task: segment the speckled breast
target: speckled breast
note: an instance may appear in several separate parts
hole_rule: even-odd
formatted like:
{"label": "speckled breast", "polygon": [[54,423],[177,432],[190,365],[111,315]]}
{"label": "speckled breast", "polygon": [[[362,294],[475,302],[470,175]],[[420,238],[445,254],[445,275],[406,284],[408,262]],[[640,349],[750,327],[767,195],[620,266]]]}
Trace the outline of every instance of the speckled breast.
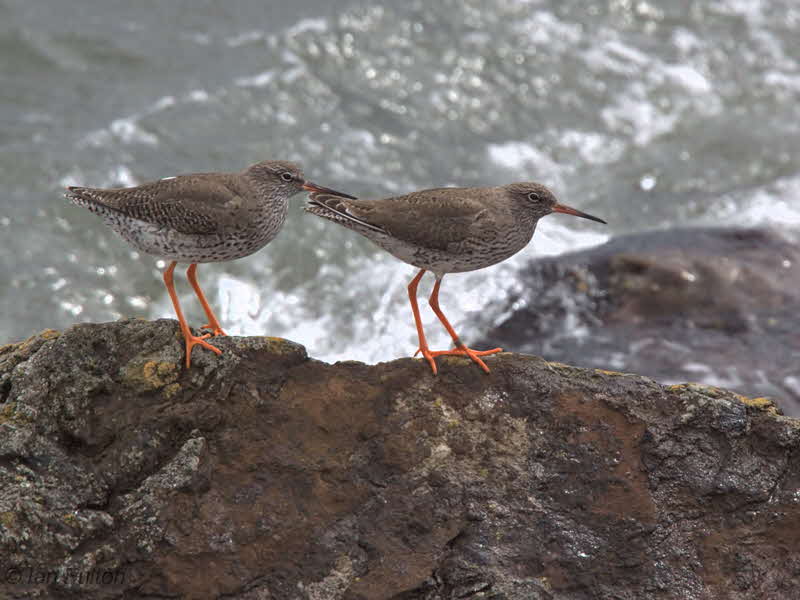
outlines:
{"label": "speckled breast", "polygon": [[509,231],[507,235],[486,239],[473,238],[457,244],[452,244],[445,250],[424,247],[408,243],[386,235],[369,235],[370,239],[399,259],[419,268],[431,271],[438,275],[478,270],[502,262],[520,251],[529,243],[535,230],[535,222],[531,227]]}
{"label": "speckled breast", "polygon": [[259,250],[271,241],[280,230],[285,220],[286,210],[269,215],[265,215],[261,212],[254,214],[252,219],[238,227],[228,229],[222,233],[206,234],[188,234],[128,217],[115,212],[110,212],[103,215],[106,224],[133,246],[142,252],[172,261],[200,263],[229,261],[247,256]]}

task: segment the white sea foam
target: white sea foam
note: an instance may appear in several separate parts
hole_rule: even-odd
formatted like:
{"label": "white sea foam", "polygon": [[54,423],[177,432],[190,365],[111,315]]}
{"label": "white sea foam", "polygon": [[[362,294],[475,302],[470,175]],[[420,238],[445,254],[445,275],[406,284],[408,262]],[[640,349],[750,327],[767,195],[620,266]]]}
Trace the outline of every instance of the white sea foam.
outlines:
{"label": "white sea foam", "polygon": [[267,70],[255,75],[237,78],[235,81],[236,85],[243,87],[264,87],[270,84],[275,79],[275,72],[272,70]]}
{"label": "white sea foam", "polygon": [[716,200],[713,209],[703,220],[707,225],[717,225],[722,224],[744,226],[766,225],[797,229],[800,225],[800,176],[792,176],[779,179],[764,186],[744,192],[738,192],[726,195]]}
{"label": "white sea foam", "polygon": [[305,18],[307,19],[302,19],[292,26],[287,31],[287,35],[292,36],[307,32],[321,33],[327,31],[328,27],[328,23],[326,19],[318,18]]}
{"label": "white sea foam", "polygon": [[693,67],[686,65],[666,65],[663,67],[666,74],[676,83],[682,86],[688,91],[695,94],[704,94],[712,91],[712,86],[708,79]]}

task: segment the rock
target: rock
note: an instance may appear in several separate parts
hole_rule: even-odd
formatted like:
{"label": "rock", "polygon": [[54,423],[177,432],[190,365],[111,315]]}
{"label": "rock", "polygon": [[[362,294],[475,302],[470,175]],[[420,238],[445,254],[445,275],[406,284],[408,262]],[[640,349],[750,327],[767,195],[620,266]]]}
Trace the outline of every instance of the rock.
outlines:
{"label": "rock", "polygon": [[585,366],[641,373],[666,383],[693,381],[730,388],[742,394],[773,397],[788,414],[800,415],[800,320],[800,245],[773,229],[686,229],[622,236],[594,249],[533,262],[521,275],[520,292],[510,298],[502,319],[475,347],[502,347],[510,351],[540,354],[550,359]]}
{"label": "rock", "polygon": [[800,585],[800,421],[782,415],[770,401],[702,385],[663,386],[640,376],[571,367],[531,356],[504,354],[490,357],[490,376],[460,358],[443,358],[437,378],[420,359],[403,359],[372,366],[351,362],[329,365],[308,358],[303,348],[288,341],[263,337],[215,339],[223,356],[195,350],[190,371],[184,368],[178,326],[173,320],[78,325],[62,333],[48,332],[0,349],[0,593],[3,599],[224,598],[239,600],[391,600],[646,598],[795,598]]}

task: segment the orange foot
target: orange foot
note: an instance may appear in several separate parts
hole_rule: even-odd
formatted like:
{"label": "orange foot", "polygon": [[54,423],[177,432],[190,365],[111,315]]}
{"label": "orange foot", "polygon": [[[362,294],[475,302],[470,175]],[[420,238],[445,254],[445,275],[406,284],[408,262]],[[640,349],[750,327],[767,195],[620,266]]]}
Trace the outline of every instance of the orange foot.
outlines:
{"label": "orange foot", "polygon": [[184,333],[186,348],[186,363],[187,369],[190,368],[191,358],[191,352],[194,345],[199,345],[214,352],[219,355],[221,355],[222,351],[204,340],[212,335],[209,332],[200,336],[195,336],[191,334],[188,335]]}
{"label": "orange foot", "polygon": [[434,375],[437,375],[438,371],[434,358],[435,354],[431,352],[428,348],[418,348],[414,355],[414,357],[421,353],[428,362],[431,368]]}
{"label": "orange foot", "polygon": [[437,373],[434,358],[440,356],[468,356],[486,372],[489,373],[491,369],[478,357],[502,352],[502,348],[497,348],[489,350],[478,351],[465,347],[442,351],[430,351],[426,349],[418,348],[414,355],[415,357],[421,352],[431,365],[435,375]]}
{"label": "orange foot", "polygon": [[214,337],[219,336],[227,336],[226,332],[223,331],[219,325],[214,326],[213,324],[206,324],[202,326],[201,325],[201,329],[210,329],[213,331],[210,335]]}

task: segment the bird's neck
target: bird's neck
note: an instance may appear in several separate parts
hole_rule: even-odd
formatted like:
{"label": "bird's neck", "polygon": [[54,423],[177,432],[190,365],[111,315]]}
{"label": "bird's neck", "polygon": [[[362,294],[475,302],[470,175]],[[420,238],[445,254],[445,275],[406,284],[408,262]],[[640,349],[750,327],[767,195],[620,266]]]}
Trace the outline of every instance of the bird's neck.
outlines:
{"label": "bird's neck", "polygon": [[288,204],[288,197],[284,190],[262,179],[250,176],[251,184],[256,192],[256,202],[259,208],[268,209],[274,209],[281,205],[285,208]]}
{"label": "bird's neck", "polygon": [[539,219],[528,207],[519,205],[515,203],[512,206],[512,213],[515,220],[519,225],[517,230],[527,235],[527,240],[529,241],[533,234],[537,223]]}

